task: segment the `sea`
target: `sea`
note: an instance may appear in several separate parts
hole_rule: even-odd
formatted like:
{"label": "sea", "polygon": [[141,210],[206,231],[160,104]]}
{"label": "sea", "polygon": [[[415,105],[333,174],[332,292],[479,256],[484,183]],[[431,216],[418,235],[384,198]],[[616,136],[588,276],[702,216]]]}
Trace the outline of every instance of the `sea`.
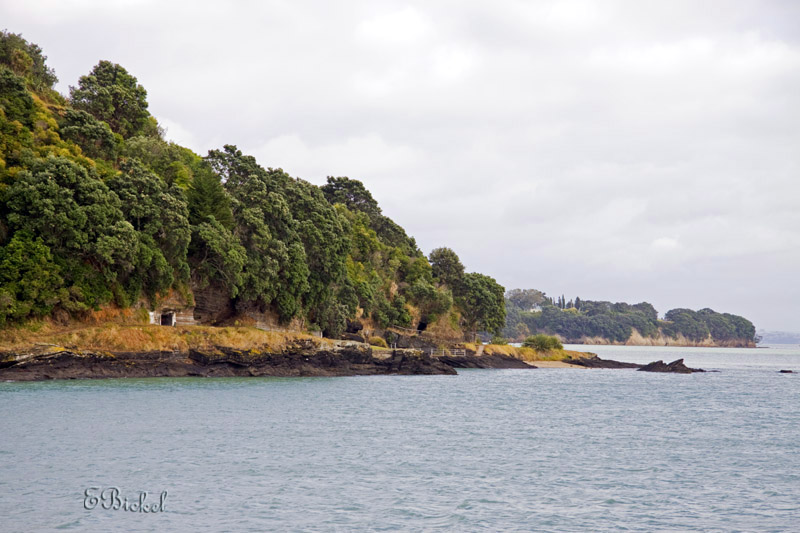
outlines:
{"label": "sea", "polygon": [[0,532],[69,531],[184,531],[188,532],[337,531],[800,531],[800,374],[779,373],[781,369],[800,371],[800,345],[772,345],[755,349],[591,346],[567,346],[612,359],[642,363],[683,358],[688,366],[716,371],[689,375],[594,369],[460,370],[458,376],[386,376],[318,378],[168,378],[0,383]]}

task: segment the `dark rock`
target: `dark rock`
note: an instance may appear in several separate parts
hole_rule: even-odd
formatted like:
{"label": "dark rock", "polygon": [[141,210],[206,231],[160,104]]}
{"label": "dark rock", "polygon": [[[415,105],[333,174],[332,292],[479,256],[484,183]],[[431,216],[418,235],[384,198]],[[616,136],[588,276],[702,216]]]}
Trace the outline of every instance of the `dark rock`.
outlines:
{"label": "dark rock", "polygon": [[341,339],[352,341],[364,343],[368,341],[362,336],[362,335],[354,333],[350,333],[346,332],[341,335]]}
{"label": "dark rock", "polygon": [[235,315],[235,309],[229,294],[229,290],[224,287],[215,284],[211,284],[202,288],[198,287],[193,287],[193,292],[195,304],[193,315],[194,320],[202,324],[218,324]]}
{"label": "dark rock", "polygon": [[528,364],[521,360],[511,356],[499,354],[489,355],[483,355],[478,356],[474,355],[456,356],[447,355],[437,357],[438,360],[447,365],[454,368],[500,369],[531,369],[536,367]]}
{"label": "dark rock", "polygon": [[571,358],[563,360],[566,363],[591,368],[618,369],[635,368],[639,369],[642,365],[634,363],[629,363],[610,360],[602,359],[595,355],[589,357]]}
{"label": "dark rock", "polygon": [[356,320],[355,321],[347,320],[346,323],[346,333],[356,334],[363,330],[363,325],[360,321]]}
{"label": "dark rock", "polygon": [[421,352],[413,350],[394,350],[389,357],[377,357],[368,345],[360,343],[317,344],[310,340],[299,340],[282,351],[275,353],[219,347],[192,350],[187,353],[166,351],[106,353],[69,350],[54,347],[26,354],[0,354],[4,368],[0,368],[0,380],[29,381],[52,379],[116,378],[123,377],[173,377],[194,376],[211,377],[266,376],[294,377],[307,376],[339,376],[393,374],[456,374],[454,368]]}
{"label": "dark rock", "polygon": [[705,370],[686,367],[681,358],[668,364],[663,363],[661,360],[650,363],[639,368],[639,371],[669,373],[682,373],[687,374],[697,372],[705,372]]}
{"label": "dark rock", "polygon": [[779,373],[796,373],[792,370],[780,370]]}

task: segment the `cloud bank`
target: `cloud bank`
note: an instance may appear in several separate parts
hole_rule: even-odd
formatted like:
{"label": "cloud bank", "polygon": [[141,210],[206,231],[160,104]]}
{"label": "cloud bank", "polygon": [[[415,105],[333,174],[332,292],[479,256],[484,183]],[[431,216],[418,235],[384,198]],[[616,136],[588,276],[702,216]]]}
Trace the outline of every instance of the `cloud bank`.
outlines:
{"label": "cloud bank", "polygon": [[556,296],[651,302],[662,312],[674,307],[706,307],[742,314],[768,329],[800,330],[800,209],[800,44],[795,22],[800,19],[800,3],[776,1],[673,1],[411,2],[321,1],[157,2],[148,0],[8,1],[0,10],[5,27],[41,45],[59,76],[62,93],[102,58],[123,64],[148,89],[151,112],[168,128],[168,137],[201,153],[233,143],[262,162],[321,185],[328,174],[362,179],[390,216],[415,236],[424,252],[444,244],[456,250],[469,270],[490,274],[507,287],[536,287]]}

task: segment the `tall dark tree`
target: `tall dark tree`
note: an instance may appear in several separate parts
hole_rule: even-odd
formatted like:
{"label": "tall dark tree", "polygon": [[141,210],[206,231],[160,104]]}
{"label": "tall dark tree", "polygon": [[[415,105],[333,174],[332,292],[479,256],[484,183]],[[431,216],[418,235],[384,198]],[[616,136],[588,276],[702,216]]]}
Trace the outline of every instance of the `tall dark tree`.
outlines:
{"label": "tall dark tree", "polygon": [[449,286],[457,295],[460,291],[460,287],[464,277],[464,267],[456,253],[452,249],[445,247],[433,249],[429,255],[429,259],[432,269],[432,275],[441,282]]}
{"label": "tall dark tree", "polygon": [[483,274],[473,273],[464,274],[461,284],[462,289],[456,299],[457,304],[461,310],[467,331],[474,334],[478,331],[486,331],[497,335],[505,324],[506,313],[504,298],[505,289],[492,278]]}
{"label": "tall dark tree", "polygon": [[108,61],[100,61],[88,75],[80,77],[77,87],[70,87],[70,101],[75,108],[88,112],[97,119],[108,123],[112,130],[126,138],[143,133],[157,135],[157,127],[155,121],[148,112],[147,93],[138,80],[119,65]]}

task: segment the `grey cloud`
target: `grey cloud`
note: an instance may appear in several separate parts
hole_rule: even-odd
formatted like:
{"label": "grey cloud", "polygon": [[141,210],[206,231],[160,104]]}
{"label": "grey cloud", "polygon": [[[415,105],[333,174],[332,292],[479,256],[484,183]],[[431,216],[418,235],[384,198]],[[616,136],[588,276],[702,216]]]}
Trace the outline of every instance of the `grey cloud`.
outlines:
{"label": "grey cloud", "polygon": [[800,271],[800,181],[800,45],[795,23],[800,17],[800,4],[788,1],[691,1],[393,2],[250,2],[55,1],[7,3],[0,8],[6,27],[40,44],[59,75],[63,92],[100,59],[116,60],[137,76],[149,92],[152,112],[168,126],[170,136],[201,153],[229,142],[258,157],[263,166],[277,166],[318,184],[328,175],[346,175],[363,180],[387,212],[414,235],[425,251],[444,244],[456,249],[469,269],[491,274],[508,287],[530,287],[589,298],[652,302],[661,312],[676,306],[709,307],[743,314],[770,329],[795,329],[800,295],[791,274]]}

